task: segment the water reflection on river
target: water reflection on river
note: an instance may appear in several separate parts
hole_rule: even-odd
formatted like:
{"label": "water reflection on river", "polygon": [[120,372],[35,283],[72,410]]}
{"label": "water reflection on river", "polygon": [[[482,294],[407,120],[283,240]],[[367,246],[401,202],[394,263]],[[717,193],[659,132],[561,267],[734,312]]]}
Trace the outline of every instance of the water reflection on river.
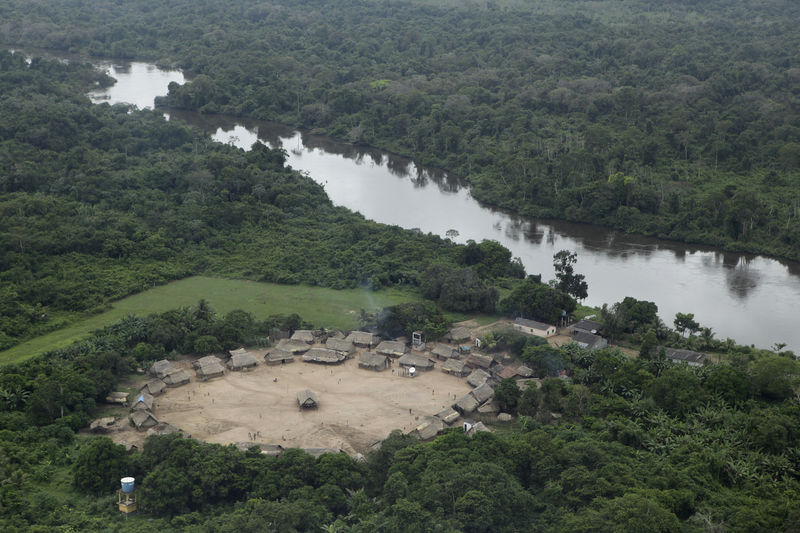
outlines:
{"label": "water reflection on river", "polygon": [[[524,219],[480,206],[458,179],[438,170],[422,168],[406,158],[302,133],[278,124],[170,110],[170,117],[198,126],[211,134],[215,140],[247,149],[256,141],[286,149],[289,164],[324,185],[331,200],[377,221],[445,236],[450,229],[459,232],[454,241],[493,239],[502,243],[521,259],[529,273],[542,273],[545,280],[553,277],[552,255],[563,248],[578,251],[578,271],[585,274],[589,287],[588,305],[616,302],[627,296],[656,302],[662,317],[670,326],[676,312],[693,312],[701,325],[712,327],[718,338],[729,337],[766,348],[777,342],[787,343],[789,348],[800,352],[800,329],[794,313],[795,302],[800,301],[800,264],[626,234],[600,227],[566,222]],[[128,73],[117,72],[115,76],[135,85],[137,95],[161,95],[167,91],[163,78],[148,82],[154,72],[133,66]]]}

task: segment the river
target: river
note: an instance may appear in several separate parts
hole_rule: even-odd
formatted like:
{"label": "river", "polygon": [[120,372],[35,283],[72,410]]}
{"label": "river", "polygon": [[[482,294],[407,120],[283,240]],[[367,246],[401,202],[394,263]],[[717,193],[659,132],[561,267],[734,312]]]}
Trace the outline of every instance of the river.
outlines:
{"label": "river", "polygon": [[[525,219],[479,205],[459,179],[439,170],[421,167],[409,159],[301,132],[279,124],[221,116],[169,110],[168,118],[187,122],[206,130],[215,140],[247,149],[256,141],[285,148],[289,164],[323,185],[332,202],[362,213],[365,217],[379,222],[446,236],[448,231],[454,241],[493,239],[503,244],[521,259],[528,273],[541,273],[544,280],[554,278],[552,255],[563,248],[578,252],[576,271],[585,275],[589,288],[588,305],[598,306],[622,300],[626,296],[656,302],[661,317],[670,327],[676,312],[693,313],[701,326],[712,328],[717,339],[733,338],[740,343],[769,348],[775,343],[786,343],[788,348],[800,353],[800,330],[793,306],[800,301],[800,263],[752,255],[726,252],[711,248],[622,233],[602,227],[558,221]],[[132,63],[125,66],[104,66],[119,82],[105,93],[91,95],[94,101],[133,103],[140,107],[153,107],[153,97],[166,94],[169,82],[185,82],[179,71],[164,71],[144,63]]]}

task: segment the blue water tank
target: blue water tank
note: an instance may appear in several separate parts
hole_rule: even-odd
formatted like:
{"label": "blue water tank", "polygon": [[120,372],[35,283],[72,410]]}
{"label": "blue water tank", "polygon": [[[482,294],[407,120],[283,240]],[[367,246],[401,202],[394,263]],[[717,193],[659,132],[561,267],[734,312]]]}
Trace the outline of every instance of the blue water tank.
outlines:
{"label": "blue water tank", "polygon": [[121,479],[122,491],[124,493],[132,493],[134,490],[134,477],[125,477]]}

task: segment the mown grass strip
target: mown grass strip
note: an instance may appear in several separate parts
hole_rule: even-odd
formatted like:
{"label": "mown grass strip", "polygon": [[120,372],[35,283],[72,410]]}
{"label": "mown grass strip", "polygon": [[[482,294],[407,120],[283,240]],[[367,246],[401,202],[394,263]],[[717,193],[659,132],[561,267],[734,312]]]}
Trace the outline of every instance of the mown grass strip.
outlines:
{"label": "mown grass strip", "polygon": [[46,351],[66,346],[87,336],[90,332],[108,325],[129,314],[145,315],[196,304],[201,299],[205,299],[217,313],[222,314],[238,309],[250,312],[257,319],[263,319],[271,315],[296,313],[316,326],[340,329],[351,329],[357,327],[360,309],[372,312],[386,306],[416,300],[420,297],[407,290],[389,289],[376,292],[363,289],[337,290],[299,285],[281,285],[250,281],[194,276],[151,289],[115,302],[110,310],[78,321],[69,326],[38,337],[0,353],[0,364],[17,363]]}

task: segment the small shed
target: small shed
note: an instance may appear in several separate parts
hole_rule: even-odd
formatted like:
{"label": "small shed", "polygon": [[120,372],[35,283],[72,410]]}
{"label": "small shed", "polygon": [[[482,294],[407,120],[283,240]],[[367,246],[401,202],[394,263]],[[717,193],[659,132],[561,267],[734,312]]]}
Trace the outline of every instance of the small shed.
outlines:
{"label": "small shed", "polygon": [[389,366],[389,359],[385,356],[370,352],[362,352],[358,360],[358,364],[359,368],[376,371],[381,371],[387,369]]}
{"label": "small shed", "polygon": [[195,362],[196,376],[203,381],[217,377],[220,377],[224,375],[224,367],[223,367],[220,359],[212,356],[213,359],[202,358],[206,360],[202,363],[204,364],[197,365],[198,361]]}
{"label": "small shed", "polygon": [[249,352],[234,354],[227,363],[228,369],[235,371],[245,371],[253,368],[257,366],[258,362],[255,356]]}
{"label": "small shed", "polygon": [[163,380],[167,387],[175,387],[184,385],[190,383],[190,377],[187,371],[180,369],[173,372],[165,376]]}
{"label": "small shed", "polygon": [[152,410],[153,404],[154,399],[152,395],[144,392],[137,396],[132,406],[132,410]]}
{"label": "small shed", "polygon": [[602,327],[602,323],[594,321],[587,319],[583,319],[575,323],[570,326],[570,329],[573,333],[578,332],[582,332],[597,335]]}
{"label": "small shed", "polygon": [[492,432],[484,423],[480,421],[471,426],[471,428],[465,433],[471,437],[480,432]]}
{"label": "small shed", "polygon": [[[664,349],[667,360],[677,364],[685,363],[689,366],[695,367],[699,367],[711,362],[712,360],[711,356],[704,353],[681,349],[664,347]],[[654,348],[656,356],[660,353],[661,346]]]}
{"label": "small shed", "polygon": [[120,391],[115,391],[109,393],[105,399],[106,403],[116,403],[125,406],[127,406],[128,393]]}
{"label": "small shed", "polygon": [[498,402],[493,400],[488,402],[487,402],[480,406],[477,410],[478,414],[491,415],[496,415],[500,410]]}
{"label": "small shed", "polygon": [[304,389],[297,393],[297,400],[298,404],[301,409],[316,408],[319,403],[318,397],[316,393],[308,389]]}
{"label": "small shed", "polygon": [[458,355],[458,353],[454,350],[452,346],[440,343],[436,343],[431,351],[432,355],[437,359],[442,360],[447,360]]}
{"label": "small shed", "polygon": [[286,339],[281,339],[274,348],[278,349],[288,351],[296,355],[304,353],[308,351],[311,347],[306,343],[301,341]]}
{"label": "small shed", "polygon": [[601,349],[607,347],[608,343],[607,340],[600,336],[579,331],[572,334],[572,341],[582,348],[592,350]]}
{"label": "small shed", "polygon": [[514,323],[514,328],[527,334],[545,338],[553,336],[556,334],[556,326],[524,318],[517,318]]}
{"label": "small shed", "polygon": [[471,340],[471,329],[461,326],[450,329],[449,332],[443,338],[453,343],[458,343],[467,341]]}
{"label": "small shed", "polygon": [[355,352],[355,346],[352,342],[342,338],[337,338],[331,337],[326,340],[325,347],[328,349],[336,351],[348,358],[352,357]]}
{"label": "small shed", "polygon": [[294,356],[291,352],[276,348],[274,348],[266,354],[264,358],[267,365],[274,365],[285,364],[294,362]]}
{"label": "small shed", "polygon": [[324,348],[312,348],[302,356],[304,362],[327,364],[337,364],[344,361],[345,357],[338,352]]}
{"label": "small shed", "polygon": [[467,365],[473,368],[487,369],[491,367],[491,366],[494,361],[492,356],[475,353],[471,353],[466,360]]}
{"label": "small shed", "polygon": [[156,379],[147,383],[139,389],[140,391],[149,393],[153,396],[156,396],[162,393],[166,387],[165,383],[160,379]]}
{"label": "small shed", "polygon": [[315,337],[313,331],[309,330],[296,330],[289,339],[292,340],[308,343],[306,344],[313,344],[315,341]]}
{"label": "small shed", "polygon": [[371,348],[378,344],[378,338],[373,334],[361,331],[353,331],[347,336],[346,340],[350,341],[355,345],[361,347]]}
{"label": "small shed", "polygon": [[436,362],[425,356],[411,353],[407,353],[399,358],[398,362],[400,366],[408,368],[414,367],[418,370],[430,370],[434,368]]}
{"label": "small shed", "polygon": [[113,417],[105,417],[98,419],[94,420],[90,425],[90,431],[96,433],[107,433],[113,430],[117,419]]}
{"label": "small shed", "polygon": [[158,419],[148,410],[138,410],[132,412],[130,416],[130,420],[137,429],[144,429],[152,427],[159,423]]}
{"label": "small shed", "polygon": [[163,359],[156,362],[152,365],[150,369],[150,373],[155,376],[162,379],[167,375],[171,373],[176,370],[172,363],[166,360],[167,359]]}
{"label": "small shed", "polygon": [[376,353],[396,358],[403,356],[408,350],[404,342],[386,340],[381,342],[375,349]]}
{"label": "small shed", "polygon": [[471,369],[467,367],[465,362],[454,358],[452,358],[445,361],[440,368],[443,372],[459,377],[464,377],[469,375]]}
{"label": "small shed", "polygon": [[485,371],[481,369],[476,369],[471,372],[467,378],[467,383],[473,387],[477,387],[485,383],[490,378],[490,374]]}

